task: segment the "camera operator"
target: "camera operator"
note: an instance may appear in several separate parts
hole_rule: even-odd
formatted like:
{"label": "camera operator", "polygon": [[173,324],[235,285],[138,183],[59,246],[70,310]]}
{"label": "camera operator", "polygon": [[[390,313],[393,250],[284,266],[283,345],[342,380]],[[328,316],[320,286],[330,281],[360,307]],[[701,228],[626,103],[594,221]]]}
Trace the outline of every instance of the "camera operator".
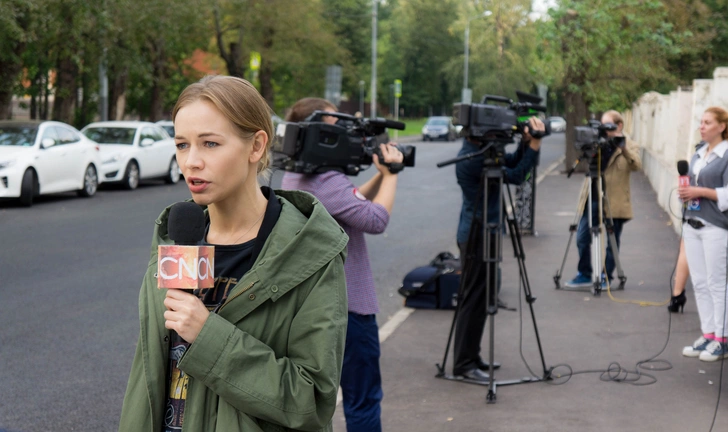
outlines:
{"label": "camera operator", "polygon": [[[480,225],[484,212],[482,199],[481,178],[483,171],[484,155],[471,158],[456,163],[456,176],[462,191],[463,200],[457,234],[457,240],[461,256],[463,282],[454,343],[454,359],[453,374],[458,378],[465,378],[485,382],[489,381],[489,375],[485,371],[489,369],[489,364],[480,358],[480,345],[486,320],[485,299],[486,293],[485,278],[485,268],[482,264],[483,256],[483,229]],[[536,165],[541,144],[541,139],[532,138],[528,131],[545,131],[545,126],[540,119],[533,117],[529,121],[516,152],[504,154],[504,182],[508,184],[521,184],[530,170]],[[502,205],[501,190],[488,190],[487,217],[486,223],[498,223],[499,211]],[[474,153],[481,148],[482,144],[465,138],[458,156]],[[498,290],[500,287],[500,275],[498,275]],[[495,368],[500,367],[496,362]]]}
{"label": "camera operator", "polygon": [[[381,431],[380,404],[382,398],[381,377],[379,364],[380,348],[375,314],[379,312],[373,276],[369,260],[364,234],[381,234],[387,226],[394,202],[398,176],[381,163],[403,163],[404,156],[392,143],[379,145],[385,161],[380,161],[376,154],[371,157],[378,171],[373,178],[357,189],[344,173],[332,170],[319,174],[304,174],[285,172],[281,188],[302,190],[312,193],[324,206],[349,236],[347,256],[344,269],[347,283],[348,303],[348,325],[341,383],[347,428],[349,432],[365,431],[370,432]],[[302,122],[316,110],[336,112],[336,107],[326,100],[317,98],[304,98],[295,103],[285,120],[291,122]],[[323,121],[336,124],[336,117],[324,116]]]}
{"label": "camera operator", "polygon": [[[601,149],[601,161],[593,160],[594,164],[602,163],[598,167],[603,175],[603,185],[608,205],[603,207],[604,216],[612,218],[617,249],[619,250],[621,236],[623,225],[633,217],[630,189],[630,180],[631,172],[640,170],[642,165],[638,145],[623,133],[623,120],[619,112],[611,110],[604,113],[601,119],[602,124],[610,123],[617,126],[616,130],[607,131],[608,141],[613,144]],[[592,283],[591,243],[592,237],[589,231],[588,211],[587,207],[588,203],[585,192],[579,201],[583,214],[578,226],[576,239],[579,256],[578,271],[576,277],[564,285],[570,288],[590,287]],[[605,272],[601,275],[603,288],[606,289],[606,279],[608,276],[611,287],[612,276],[615,266],[614,253],[608,243],[606,255]],[[599,226],[599,215],[598,182],[594,181],[592,185],[592,226]]]}

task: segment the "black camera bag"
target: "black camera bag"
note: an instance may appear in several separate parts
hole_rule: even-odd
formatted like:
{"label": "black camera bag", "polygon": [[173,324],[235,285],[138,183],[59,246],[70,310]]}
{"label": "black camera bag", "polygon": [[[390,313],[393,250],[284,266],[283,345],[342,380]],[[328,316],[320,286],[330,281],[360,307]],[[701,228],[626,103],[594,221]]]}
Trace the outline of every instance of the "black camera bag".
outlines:
{"label": "black camera bag", "polygon": [[448,252],[441,252],[426,266],[414,268],[404,277],[402,285],[397,292],[405,298],[404,303],[405,307],[428,309],[454,309],[457,305],[457,298],[460,281],[460,260]]}

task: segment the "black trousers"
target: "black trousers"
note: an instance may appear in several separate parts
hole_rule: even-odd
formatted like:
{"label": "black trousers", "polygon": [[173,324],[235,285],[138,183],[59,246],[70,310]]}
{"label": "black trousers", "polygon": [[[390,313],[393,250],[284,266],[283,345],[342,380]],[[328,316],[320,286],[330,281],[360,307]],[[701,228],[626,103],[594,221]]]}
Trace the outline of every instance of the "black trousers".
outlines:
{"label": "black trousers", "polygon": [[[455,330],[453,354],[454,358],[453,375],[460,375],[467,371],[477,367],[480,360],[481,342],[483,335],[487,316],[486,311],[486,267],[483,261],[483,236],[480,224],[474,223],[473,229],[466,244],[459,244],[461,260],[463,282],[461,295],[459,299],[460,308],[458,313]],[[499,268],[494,282],[497,287],[496,293],[500,291],[500,270]],[[494,299],[490,304],[495,304]]]}

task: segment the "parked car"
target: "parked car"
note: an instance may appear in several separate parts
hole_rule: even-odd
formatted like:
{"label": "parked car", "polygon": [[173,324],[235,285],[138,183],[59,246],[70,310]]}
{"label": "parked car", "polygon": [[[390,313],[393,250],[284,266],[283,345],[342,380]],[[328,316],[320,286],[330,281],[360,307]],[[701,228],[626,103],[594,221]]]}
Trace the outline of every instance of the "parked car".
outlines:
{"label": "parked car", "polygon": [[447,141],[451,141],[456,139],[458,133],[452,122],[452,118],[445,116],[436,116],[434,117],[429,117],[422,129],[422,137],[423,141],[443,139]]}
{"label": "parked car", "polygon": [[179,167],[176,160],[176,149],[175,142],[162,127],[154,123],[138,121],[109,121],[92,123],[83,128],[81,132],[87,137],[100,145],[102,161],[101,174],[105,182],[119,182],[127,189],[135,189],[141,180],[160,178],[171,184],[177,183],[181,177]]}
{"label": "parked car", "polygon": [[59,192],[76,191],[79,196],[90,197],[94,195],[101,181],[98,173],[101,165],[101,158],[98,145],[85,137],[75,128],[67,124],[54,121],[0,121],[0,198],[18,198],[22,205],[31,206],[36,196]]}
{"label": "parked car", "polygon": [[557,116],[553,116],[548,118],[548,119],[550,123],[552,133],[553,132],[565,132],[566,126],[566,120],[562,117]]}
{"label": "parked car", "polygon": [[156,122],[156,124],[162,127],[168,134],[171,138],[174,138],[175,134],[173,121],[169,120],[161,120]]}

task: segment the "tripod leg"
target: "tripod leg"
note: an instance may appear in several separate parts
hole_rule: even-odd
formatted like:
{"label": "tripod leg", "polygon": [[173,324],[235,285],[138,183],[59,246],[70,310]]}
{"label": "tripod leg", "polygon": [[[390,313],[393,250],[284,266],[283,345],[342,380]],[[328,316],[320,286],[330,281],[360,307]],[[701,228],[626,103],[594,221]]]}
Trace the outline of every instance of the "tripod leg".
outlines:
{"label": "tripod leg", "polygon": [[560,268],[557,272],[553,279],[557,290],[561,288],[560,278],[561,279],[574,234],[577,232],[579,221],[581,217],[581,211],[583,208],[582,201],[582,197],[584,193],[584,189],[589,187],[589,178],[587,177],[583,183],[579,198],[577,203],[577,207],[574,220],[569,227],[570,234]]}
{"label": "tripod leg", "polygon": [[620,283],[616,289],[623,290],[627,279],[622,268],[619,256],[619,249],[617,243],[613,219],[611,216],[611,211],[609,201],[605,192],[604,199],[606,207],[606,213],[605,224],[609,243],[616,266],[618,276]]}
{"label": "tripod leg", "polygon": [[[601,294],[602,249],[601,236],[601,223],[594,223],[594,217],[601,219],[602,206],[601,205],[601,178],[597,177],[597,214],[595,215],[593,211],[593,202],[592,189],[590,186],[589,195],[589,216],[588,218],[590,231],[592,239],[591,246],[592,268],[592,292],[595,297]],[[594,181],[593,177],[591,180]]]}
{"label": "tripod leg", "polygon": [[[542,380],[550,379],[552,369],[547,368],[540,339],[538,328],[536,321],[533,305],[536,299],[532,294],[530,287],[530,283],[525,264],[525,253],[523,247],[521,234],[513,216],[507,215],[507,221],[513,249],[519,266],[519,275],[521,280],[521,284],[524,290],[524,295],[530,310],[534,330],[544,374]],[[512,199],[509,191],[508,199]]]}

